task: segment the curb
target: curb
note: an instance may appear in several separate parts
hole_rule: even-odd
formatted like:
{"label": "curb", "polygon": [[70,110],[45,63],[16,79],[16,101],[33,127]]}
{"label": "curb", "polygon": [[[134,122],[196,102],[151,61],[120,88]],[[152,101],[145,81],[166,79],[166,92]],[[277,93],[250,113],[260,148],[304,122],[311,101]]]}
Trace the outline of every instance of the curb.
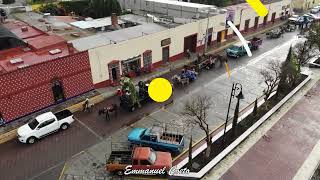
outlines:
{"label": "curb", "polygon": [[[235,148],[254,131],[272,115],[284,104],[294,95],[305,85],[311,80],[311,76],[309,76],[303,81],[287,95],[278,103],[254,124],[235,140],[226,148],[221,152],[199,171],[190,173],[187,175],[177,175],[173,177],[197,178],[201,178],[217,164],[225,157]],[[228,132],[228,127],[227,130]]]}

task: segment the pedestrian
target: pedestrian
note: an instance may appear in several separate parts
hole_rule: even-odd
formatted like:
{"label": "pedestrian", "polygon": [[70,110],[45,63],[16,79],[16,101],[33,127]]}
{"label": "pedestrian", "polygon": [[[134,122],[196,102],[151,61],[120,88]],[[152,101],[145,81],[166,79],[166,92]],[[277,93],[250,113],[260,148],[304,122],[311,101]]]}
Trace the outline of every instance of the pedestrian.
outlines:
{"label": "pedestrian", "polygon": [[89,107],[89,100],[87,97],[83,105],[83,112],[87,111]]}
{"label": "pedestrian", "polygon": [[106,121],[110,121],[109,110],[108,108],[105,108],[105,115]]}
{"label": "pedestrian", "polygon": [[187,58],[190,59],[191,55],[190,51],[191,50],[187,49]]}
{"label": "pedestrian", "polygon": [[0,125],[4,125],[5,123],[5,121],[1,112],[0,113]]}

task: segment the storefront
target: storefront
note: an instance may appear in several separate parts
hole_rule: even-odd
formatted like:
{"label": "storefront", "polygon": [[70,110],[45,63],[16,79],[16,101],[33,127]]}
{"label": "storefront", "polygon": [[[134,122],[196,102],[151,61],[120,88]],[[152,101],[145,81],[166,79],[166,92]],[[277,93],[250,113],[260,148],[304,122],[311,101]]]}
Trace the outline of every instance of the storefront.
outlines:
{"label": "storefront", "polygon": [[131,77],[139,76],[141,72],[141,55],[138,55],[138,56],[130,58],[126,60],[122,60],[121,62],[122,70],[122,74],[125,75],[129,75]]}

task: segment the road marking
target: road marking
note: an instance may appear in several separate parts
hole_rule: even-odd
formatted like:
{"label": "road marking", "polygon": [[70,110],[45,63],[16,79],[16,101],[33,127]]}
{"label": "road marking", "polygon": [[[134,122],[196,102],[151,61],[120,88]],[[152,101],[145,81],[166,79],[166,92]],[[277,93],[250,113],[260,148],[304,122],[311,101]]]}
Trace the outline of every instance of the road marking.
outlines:
{"label": "road marking", "polygon": [[61,180],[65,171],[67,162],[65,162],[63,168],[61,172],[58,180]]}
{"label": "road marking", "polygon": [[104,139],[89,127],[78,119],[77,118],[73,118],[83,126],[86,128],[93,134],[98,138],[101,140],[102,140]]}
{"label": "road marking", "polygon": [[239,31],[231,21],[227,21],[227,23],[237,35],[240,40],[244,46],[245,49],[249,57],[253,56],[252,55],[251,51],[246,41],[242,35]]}
{"label": "road marking", "polygon": [[48,172],[56,168],[64,163],[64,161],[61,162],[43,171],[37,175],[32,177],[33,178],[29,178],[32,180],[35,179]]}

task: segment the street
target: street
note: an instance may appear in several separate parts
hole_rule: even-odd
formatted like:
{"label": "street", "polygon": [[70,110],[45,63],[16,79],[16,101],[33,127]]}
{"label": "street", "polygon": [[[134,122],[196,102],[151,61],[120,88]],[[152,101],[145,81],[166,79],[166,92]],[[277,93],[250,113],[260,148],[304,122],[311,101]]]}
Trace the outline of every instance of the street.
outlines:
{"label": "street", "polygon": [[[211,97],[213,102],[213,107],[208,120],[211,129],[216,128],[225,121],[229,96],[232,84],[232,82],[238,82],[242,84],[244,97],[240,105],[240,109],[244,108],[254,101],[256,98],[260,97],[265,86],[260,77],[259,72],[264,67],[272,60],[284,60],[290,45],[297,41],[296,32],[285,34],[283,38],[271,40],[262,39],[265,40],[259,50],[253,52],[253,56],[250,58],[246,56],[238,59],[229,58],[228,64],[232,71],[231,78],[227,78],[226,72],[224,67],[202,72],[197,80],[186,87],[182,88],[175,88],[173,97],[174,103],[165,109],[160,109],[164,103],[149,103],[134,112],[128,112],[121,110],[117,116],[110,114],[111,121],[106,121],[103,115],[99,117],[97,111],[110,104],[115,103],[120,104],[117,97],[110,98],[94,107],[91,113],[85,112],[80,112],[75,114],[77,120],[67,131],[54,134],[32,145],[21,144],[16,141],[11,141],[0,145],[0,158],[1,180],[39,179],[58,179],[65,162],[74,155],[82,151],[90,152],[97,162],[101,164],[105,161],[105,155],[109,149],[108,145],[111,140],[121,142],[128,140],[126,136],[131,127],[128,126],[136,122],[133,127],[149,127],[156,122],[163,123],[173,123],[181,126],[185,126],[184,122],[181,118],[180,112],[184,102],[192,97],[205,94]],[[192,131],[194,141],[201,139],[204,134],[200,129],[194,128]],[[71,165],[66,174],[77,175],[75,166]],[[235,101],[231,106],[230,116],[232,116],[235,105]],[[187,147],[190,135],[186,135],[185,149]],[[163,76],[169,79],[175,72]],[[190,133],[190,129],[185,128],[185,134]],[[84,176],[91,173],[83,171]],[[87,164],[87,166],[92,166],[92,164]]]}

